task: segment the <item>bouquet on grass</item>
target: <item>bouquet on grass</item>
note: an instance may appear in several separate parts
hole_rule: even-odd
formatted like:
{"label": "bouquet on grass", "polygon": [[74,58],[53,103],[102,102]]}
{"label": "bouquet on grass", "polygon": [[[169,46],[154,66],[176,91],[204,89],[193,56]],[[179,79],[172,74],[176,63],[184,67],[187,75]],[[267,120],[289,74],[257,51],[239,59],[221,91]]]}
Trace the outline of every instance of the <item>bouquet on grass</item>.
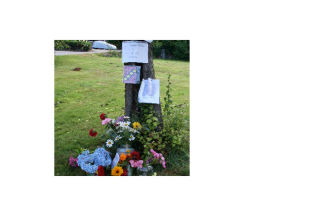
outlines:
{"label": "bouquet on grass", "polygon": [[[117,176],[150,175],[154,175],[152,166],[157,164],[162,166],[162,168],[166,168],[164,156],[160,153],[156,153],[152,148],[144,157],[139,154],[143,152],[144,146],[136,139],[143,127],[138,121],[131,121],[130,117],[125,116],[121,116],[116,119],[108,118],[103,112],[100,116],[102,126],[104,127],[104,132],[101,136],[101,146],[96,148],[92,154],[89,150],[83,150],[77,158],[71,156],[69,159],[69,165],[72,167],[79,167],[89,175],[108,176],[106,175]],[[98,132],[93,129],[89,129],[89,135],[93,137],[97,136]]]}

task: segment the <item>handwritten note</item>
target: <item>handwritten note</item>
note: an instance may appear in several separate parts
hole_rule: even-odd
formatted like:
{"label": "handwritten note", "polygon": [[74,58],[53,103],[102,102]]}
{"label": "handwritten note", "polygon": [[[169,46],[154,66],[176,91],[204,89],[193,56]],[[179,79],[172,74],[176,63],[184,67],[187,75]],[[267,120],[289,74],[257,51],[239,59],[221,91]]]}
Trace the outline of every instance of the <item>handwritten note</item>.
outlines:
{"label": "handwritten note", "polygon": [[125,63],[131,62],[142,63],[148,63],[148,43],[144,42],[132,41],[124,41],[126,42],[122,42],[122,62]]}

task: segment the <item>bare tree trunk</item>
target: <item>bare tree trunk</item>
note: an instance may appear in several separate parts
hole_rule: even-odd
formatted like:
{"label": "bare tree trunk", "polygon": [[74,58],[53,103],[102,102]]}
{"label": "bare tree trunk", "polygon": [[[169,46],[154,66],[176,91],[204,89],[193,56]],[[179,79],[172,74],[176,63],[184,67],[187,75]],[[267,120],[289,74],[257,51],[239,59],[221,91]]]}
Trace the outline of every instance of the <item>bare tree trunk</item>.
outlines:
{"label": "bare tree trunk", "polygon": [[[139,116],[138,112],[140,111],[139,107],[138,98],[138,93],[140,88],[140,84],[125,84],[125,115],[130,117],[135,116]],[[130,65],[141,66],[140,79],[141,83],[143,79],[149,79],[147,78],[155,79],[155,73],[153,65],[152,43],[148,43],[148,63],[126,63],[123,65]],[[164,127],[163,126],[162,114],[161,110],[161,103],[159,102],[160,104],[152,104],[153,106],[153,110],[156,117],[158,117],[160,124],[160,128]]]}

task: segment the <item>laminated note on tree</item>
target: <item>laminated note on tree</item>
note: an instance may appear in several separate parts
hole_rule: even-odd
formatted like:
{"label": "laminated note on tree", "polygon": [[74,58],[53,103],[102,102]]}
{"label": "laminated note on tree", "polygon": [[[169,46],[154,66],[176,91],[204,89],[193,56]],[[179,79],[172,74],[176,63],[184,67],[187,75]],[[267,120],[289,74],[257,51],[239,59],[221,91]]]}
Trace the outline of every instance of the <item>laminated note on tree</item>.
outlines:
{"label": "laminated note on tree", "polygon": [[124,65],[123,78],[123,83],[135,84],[139,84],[140,82],[140,73],[141,67],[139,66],[134,66],[126,65],[125,67]]}
{"label": "laminated note on tree", "polygon": [[147,42],[131,41],[126,41],[122,42],[122,62],[125,63],[133,62],[138,63],[148,63],[148,44]]}
{"label": "laminated note on tree", "polygon": [[138,102],[141,103],[159,104],[160,102],[160,81],[157,79],[153,79],[147,78],[149,79],[145,80],[143,78],[138,95]]}

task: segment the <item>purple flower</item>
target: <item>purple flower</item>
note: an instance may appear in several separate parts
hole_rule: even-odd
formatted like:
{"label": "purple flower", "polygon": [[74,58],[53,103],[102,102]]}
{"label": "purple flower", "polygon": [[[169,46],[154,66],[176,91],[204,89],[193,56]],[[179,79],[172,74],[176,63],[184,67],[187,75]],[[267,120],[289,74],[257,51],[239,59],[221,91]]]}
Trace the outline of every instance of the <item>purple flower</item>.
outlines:
{"label": "purple flower", "polygon": [[116,123],[123,122],[124,120],[124,116],[121,116],[117,118]]}
{"label": "purple flower", "polygon": [[77,162],[77,158],[72,158],[74,157],[70,156],[69,161],[69,166],[76,167],[78,166]]}

